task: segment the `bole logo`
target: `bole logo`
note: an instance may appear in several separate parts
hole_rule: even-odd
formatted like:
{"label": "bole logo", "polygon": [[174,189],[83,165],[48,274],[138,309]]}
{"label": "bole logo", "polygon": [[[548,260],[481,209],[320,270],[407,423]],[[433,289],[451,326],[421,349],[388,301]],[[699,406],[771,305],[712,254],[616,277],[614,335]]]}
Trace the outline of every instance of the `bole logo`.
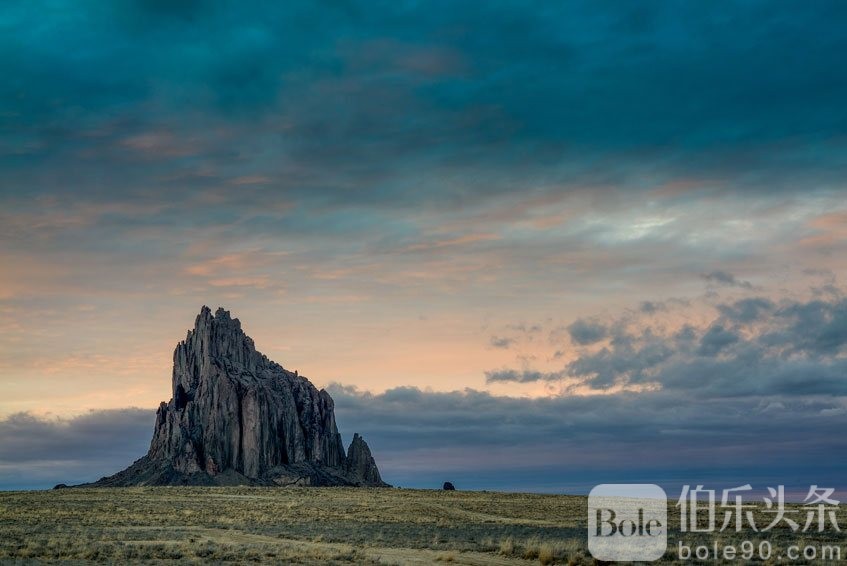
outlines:
{"label": "bole logo", "polygon": [[663,489],[653,484],[601,484],[592,489],[588,498],[588,548],[594,558],[605,561],[652,561],[661,558],[665,554],[667,543],[667,498]]}

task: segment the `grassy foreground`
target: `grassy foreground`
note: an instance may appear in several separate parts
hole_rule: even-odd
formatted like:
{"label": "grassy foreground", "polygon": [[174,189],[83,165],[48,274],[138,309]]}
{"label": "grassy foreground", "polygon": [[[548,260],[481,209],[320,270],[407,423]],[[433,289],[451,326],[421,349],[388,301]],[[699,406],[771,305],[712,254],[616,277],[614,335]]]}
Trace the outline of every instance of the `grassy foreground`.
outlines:
{"label": "grassy foreground", "polygon": [[[248,488],[151,487],[140,488],[73,489],[30,492],[0,492],[0,562],[52,561],[103,561],[112,562],[174,560],[189,562],[268,562],[322,564],[358,563],[405,564],[455,563],[460,564],[594,564],[586,549],[586,498],[576,496],[381,489],[320,488]],[[776,549],[792,540],[790,532],[775,530],[767,535]],[[724,542],[750,537],[733,533]],[[665,559],[674,561],[673,541]],[[679,518],[671,517],[672,534]],[[711,546],[713,537],[701,540]],[[808,535],[804,542],[816,541]]]}
{"label": "grassy foreground", "polygon": [[103,561],[118,562],[168,559],[186,561],[265,561],[315,563],[360,563],[427,564],[445,562],[468,564],[516,564],[531,560],[538,565],[541,552],[562,560],[583,558],[585,499],[578,497],[470,492],[345,488],[249,488],[149,487],[139,488],[73,489],[25,492],[0,492],[0,560],[14,559]]}

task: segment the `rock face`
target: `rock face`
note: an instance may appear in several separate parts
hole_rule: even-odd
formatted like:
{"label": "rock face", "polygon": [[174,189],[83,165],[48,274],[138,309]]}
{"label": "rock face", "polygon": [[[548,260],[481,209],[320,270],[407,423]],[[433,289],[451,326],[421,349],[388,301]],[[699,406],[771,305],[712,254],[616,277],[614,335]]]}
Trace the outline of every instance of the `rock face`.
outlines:
{"label": "rock face", "polygon": [[348,449],[346,461],[346,470],[351,476],[356,478],[366,485],[379,485],[383,484],[378,469],[368,446],[362,438],[356,432]]}
{"label": "rock face", "polygon": [[317,390],[308,380],[270,360],[256,350],[253,341],[242,330],[239,320],[220,307],[214,315],[204,306],[186,337],[175,349],[172,381],[173,398],[158,409],[152,442],[148,454],[120,473],[100,480],[93,485],[221,485],[242,484],[265,485],[335,485],[384,486],[367,444],[356,434],[346,455],[335,421],[333,400],[325,390]]}

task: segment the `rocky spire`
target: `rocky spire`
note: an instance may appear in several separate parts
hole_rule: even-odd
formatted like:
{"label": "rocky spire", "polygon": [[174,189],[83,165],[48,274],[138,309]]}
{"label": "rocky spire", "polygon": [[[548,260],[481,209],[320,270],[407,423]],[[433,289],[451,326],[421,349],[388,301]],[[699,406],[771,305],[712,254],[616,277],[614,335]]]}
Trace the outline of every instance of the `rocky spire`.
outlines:
{"label": "rocky spire", "polygon": [[188,331],[186,339],[178,344],[174,352],[173,380],[174,398],[178,397],[177,387],[182,386],[183,390],[187,391],[195,388],[202,376],[209,374],[212,365],[215,360],[227,361],[254,373],[261,366],[267,364],[267,359],[257,353],[252,340],[242,331],[240,321],[231,317],[229,312],[220,307],[213,316],[208,306],[203,306],[195,321],[194,329]]}
{"label": "rocky spire", "polygon": [[256,351],[253,341],[242,331],[240,321],[221,307],[213,314],[205,305],[184,340],[175,348],[172,380],[173,398],[159,407],[152,442],[147,456],[120,474],[103,480],[106,485],[128,485],[142,483],[216,483],[237,481],[241,483],[292,483],[346,485],[383,485],[367,444],[356,434],[347,457],[336,426],[333,400],[326,391],[316,389],[307,379],[287,370]]}
{"label": "rocky spire", "polygon": [[348,472],[355,477],[360,478],[362,483],[370,485],[384,485],[373,457],[367,444],[359,434],[355,433],[352,441],[348,449],[346,465]]}

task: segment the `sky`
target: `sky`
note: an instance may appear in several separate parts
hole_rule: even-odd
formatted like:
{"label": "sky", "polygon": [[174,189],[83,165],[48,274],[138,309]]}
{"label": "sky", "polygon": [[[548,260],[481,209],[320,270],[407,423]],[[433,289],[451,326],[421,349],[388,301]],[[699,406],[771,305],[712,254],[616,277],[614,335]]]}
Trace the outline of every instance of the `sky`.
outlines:
{"label": "sky", "polygon": [[171,354],[203,305],[229,309],[264,354],[333,393],[342,437],[363,433],[389,483],[424,488],[453,479],[459,488],[586,492],[600,480],[638,479],[652,483],[827,484],[847,489],[847,378],[847,186],[846,4],[839,2],[615,2],[397,1],[246,2],[182,0],[11,0],[0,6],[0,346],[0,489],[43,488],[112,474],[147,452],[156,405],[170,396]]}

